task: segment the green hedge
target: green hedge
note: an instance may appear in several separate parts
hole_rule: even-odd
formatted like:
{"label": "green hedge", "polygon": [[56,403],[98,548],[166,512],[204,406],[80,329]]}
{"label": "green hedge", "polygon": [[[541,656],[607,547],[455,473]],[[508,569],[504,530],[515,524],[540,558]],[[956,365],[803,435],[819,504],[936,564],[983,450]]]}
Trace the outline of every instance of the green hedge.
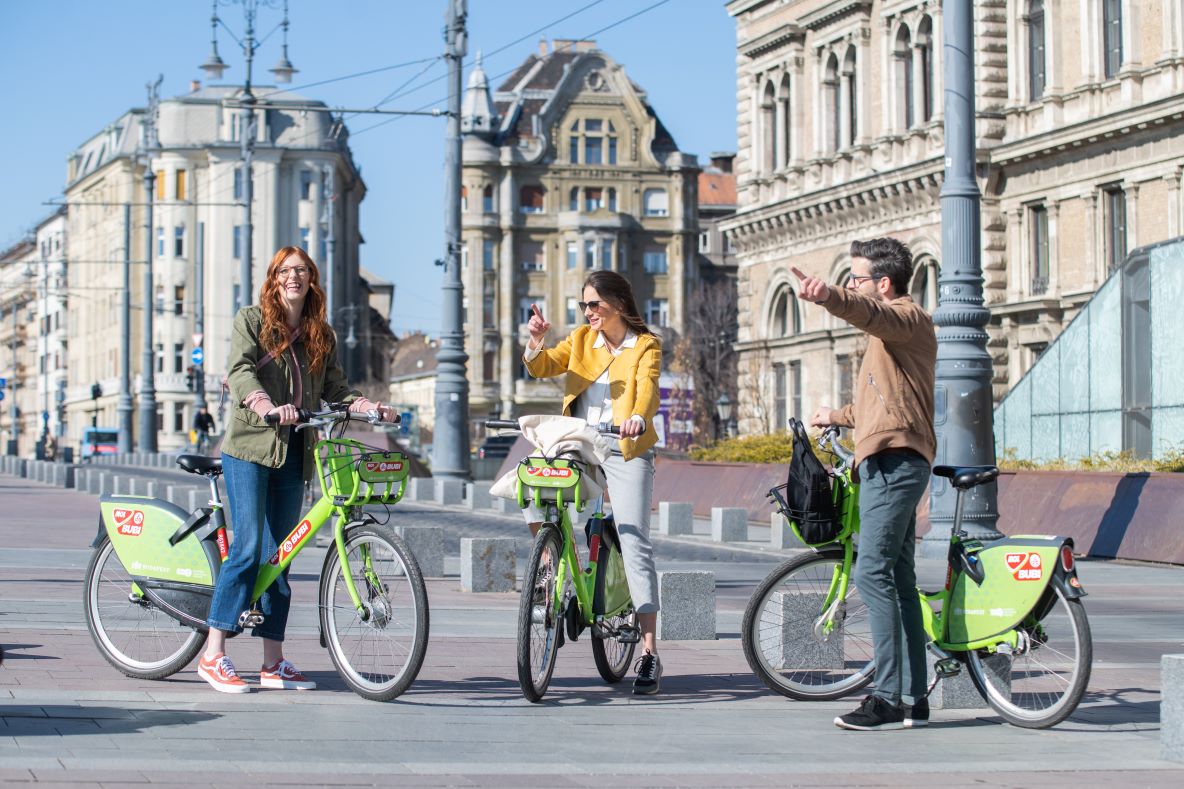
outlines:
{"label": "green hedge", "polygon": [[1023,470],[1061,470],[1100,471],[1126,473],[1155,472],[1184,472],[1184,450],[1178,449],[1170,451],[1158,459],[1148,459],[1136,458],[1132,451],[1115,452],[1111,451],[1096,453],[1090,456],[1073,461],[1060,458],[1047,461],[1035,461],[1018,458],[1015,448],[1007,448],[997,462],[1000,469],[1012,471]]}

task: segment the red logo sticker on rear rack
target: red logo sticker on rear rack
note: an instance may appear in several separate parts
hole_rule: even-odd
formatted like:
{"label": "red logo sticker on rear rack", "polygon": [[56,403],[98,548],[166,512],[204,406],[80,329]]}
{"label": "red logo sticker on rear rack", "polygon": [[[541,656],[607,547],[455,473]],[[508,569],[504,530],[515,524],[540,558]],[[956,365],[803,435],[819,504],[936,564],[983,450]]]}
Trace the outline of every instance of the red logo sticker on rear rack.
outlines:
{"label": "red logo sticker on rear rack", "polygon": [[527,467],[527,473],[532,476],[536,476],[560,478],[568,478],[572,476],[572,472],[570,468],[534,467]]}
{"label": "red logo sticker on rear rack", "polygon": [[403,470],[403,464],[400,462],[383,461],[385,462],[367,462],[365,465],[366,470],[372,472],[395,472]]}

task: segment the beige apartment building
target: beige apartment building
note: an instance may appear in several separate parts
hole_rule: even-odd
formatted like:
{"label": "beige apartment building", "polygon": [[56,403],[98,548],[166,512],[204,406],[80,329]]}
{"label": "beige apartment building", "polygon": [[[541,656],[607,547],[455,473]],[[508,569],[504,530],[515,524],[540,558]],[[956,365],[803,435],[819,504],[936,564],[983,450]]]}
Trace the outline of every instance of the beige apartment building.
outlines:
{"label": "beige apartment building", "polygon": [[[936,308],[941,236],[939,196],[943,180],[942,4],[937,0],[733,0],[726,6],[738,26],[738,213],[723,226],[737,250],[741,325],[739,333],[741,428],[748,433],[783,429],[786,416],[809,414],[817,405],[847,402],[862,346],[856,333],[811,305],[798,305],[790,265],[843,286],[849,270],[848,246],[852,239],[889,235],[910,244],[917,262],[911,295],[931,311]],[[1181,235],[1184,222],[1180,193],[1184,169],[1184,0],[979,0],[974,3],[978,169],[982,201],[982,257],[996,400],[1008,391],[1132,248]]]}
{"label": "beige apartment building", "polygon": [[0,402],[0,454],[32,456],[35,444],[41,436],[37,392],[37,328],[35,274],[40,262],[35,234],[19,241],[0,253],[0,378],[4,378],[3,398]]}
{"label": "beige apartment building", "polygon": [[561,401],[562,383],[531,380],[521,362],[531,304],[537,304],[552,325],[551,341],[556,342],[585,320],[577,306],[585,277],[593,269],[612,269],[630,278],[644,319],[657,329],[683,330],[689,288],[696,280],[696,157],[681,152],[652,109],[643,90],[630,80],[625,70],[591,42],[556,41],[549,49],[544,41],[492,94],[480,62],[471,74],[463,107],[462,273],[465,289],[465,330],[471,387],[470,414],[476,424],[491,415],[509,417],[527,413],[556,411]]}

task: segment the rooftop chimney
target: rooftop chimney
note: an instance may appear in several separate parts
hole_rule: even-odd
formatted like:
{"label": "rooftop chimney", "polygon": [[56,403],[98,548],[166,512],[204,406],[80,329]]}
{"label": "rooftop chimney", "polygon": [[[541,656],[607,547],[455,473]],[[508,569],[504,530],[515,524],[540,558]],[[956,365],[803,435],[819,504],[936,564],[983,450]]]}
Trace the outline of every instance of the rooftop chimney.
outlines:
{"label": "rooftop chimney", "polygon": [[190,87],[191,93],[196,93],[201,89],[202,85],[200,80],[191,80]]}
{"label": "rooftop chimney", "polygon": [[545,58],[548,53],[547,40],[544,38],[539,40],[539,55]]}
{"label": "rooftop chimney", "polygon": [[723,173],[729,174],[733,172],[733,164],[736,154],[733,152],[712,152],[710,155],[711,166],[717,169]]}

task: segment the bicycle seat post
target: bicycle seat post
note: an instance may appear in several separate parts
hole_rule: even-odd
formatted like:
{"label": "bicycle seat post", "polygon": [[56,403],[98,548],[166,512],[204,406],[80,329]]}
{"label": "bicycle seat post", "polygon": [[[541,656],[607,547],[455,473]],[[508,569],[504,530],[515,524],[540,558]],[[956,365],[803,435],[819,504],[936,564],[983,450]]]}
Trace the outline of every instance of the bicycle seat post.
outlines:
{"label": "bicycle seat post", "polygon": [[217,476],[213,475],[207,475],[210,488],[210,499],[209,504],[218,508],[222,505],[217,483]]}
{"label": "bicycle seat post", "polygon": [[956,502],[954,516],[954,520],[951,533],[951,539],[957,538],[960,539],[966,537],[967,533],[962,528],[964,501],[966,490],[958,486],[956,496]]}

